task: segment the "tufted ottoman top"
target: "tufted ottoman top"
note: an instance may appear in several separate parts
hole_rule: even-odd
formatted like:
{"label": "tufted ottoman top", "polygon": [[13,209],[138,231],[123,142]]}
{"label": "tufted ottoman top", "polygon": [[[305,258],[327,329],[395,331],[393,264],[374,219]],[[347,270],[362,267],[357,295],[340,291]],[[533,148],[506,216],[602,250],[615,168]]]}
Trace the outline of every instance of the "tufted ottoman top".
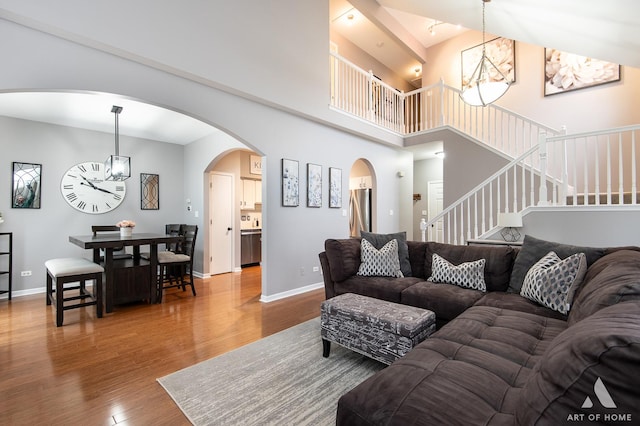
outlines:
{"label": "tufted ottoman top", "polygon": [[426,328],[435,323],[435,315],[432,311],[416,307],[398,304],[352,293],[346,293],[322,302],[322,310],[329,316],[339,314],[343,315],[347,314],[353,319],[366,324],[375,325],[376,328],[398,335],[411,338],[419,334]]}

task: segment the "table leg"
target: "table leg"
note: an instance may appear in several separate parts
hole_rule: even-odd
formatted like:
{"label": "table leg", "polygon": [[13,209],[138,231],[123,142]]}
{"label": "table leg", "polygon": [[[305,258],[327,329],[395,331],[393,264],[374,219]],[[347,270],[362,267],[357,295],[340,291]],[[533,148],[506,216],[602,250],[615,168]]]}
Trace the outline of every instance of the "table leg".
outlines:
{"label": "table leg", "polygon": [[158,295],[158,291],[162,291],[160,288],[160,284],[158,281],[158,245],[151,243],[150,246],[150,271],[151,275],[150,280],[150,285],[151,303],[158,303],[162,299]]}
{"label": "table leg", "polygon": [[114,269],[113,252],[113,248],[106,248],[105,251],[104,261],[105,267],[105,292],[104,296],[105,302],[105,311],[109,313],[113,312],[114,292]]}

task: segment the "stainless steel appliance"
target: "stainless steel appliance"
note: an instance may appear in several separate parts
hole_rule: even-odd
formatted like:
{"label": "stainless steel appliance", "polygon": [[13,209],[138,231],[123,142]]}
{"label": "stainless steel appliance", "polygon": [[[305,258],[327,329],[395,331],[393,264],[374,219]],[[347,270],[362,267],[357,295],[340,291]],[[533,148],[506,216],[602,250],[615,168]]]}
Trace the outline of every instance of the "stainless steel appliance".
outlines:
{"label": "stainless steel appliance", "polygon": [[245,229],[241,231],[241,266],[247,266],[256,265],[261,262],[261,229]]}
{"label": "stainless steel appliance", "polygon": [[372,229],[371,212],[371,189],[355,189],[350,191],[350,197],[349,208],[350,214],[349,218],[350,226],[350,236],[359,238],[361,229],[370,233]]}

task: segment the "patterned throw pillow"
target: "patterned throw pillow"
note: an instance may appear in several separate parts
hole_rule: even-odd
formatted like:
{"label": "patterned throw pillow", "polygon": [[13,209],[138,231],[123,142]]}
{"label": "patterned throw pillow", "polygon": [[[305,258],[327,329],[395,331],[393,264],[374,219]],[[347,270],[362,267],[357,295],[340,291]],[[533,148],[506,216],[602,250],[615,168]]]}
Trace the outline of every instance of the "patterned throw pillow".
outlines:
{"label": "patterned throw pillow", "polygon": [[434,253],[432,259],[432,274],[427,280],[436,283],[444,283],[457,285],[464,288],[469,288],[486,292],[486,285],[484,279],[484,268],[486,263],[486,259],[480,259],[475,261],[462,263],[456,266],[440,256]]}
{"label": "patterned throw pillow", "polygon": [[400,264],[398,254],[398,242],[394,239],[385,244],[380,250],[376,249],[368,240],[362,238],[361,243],[361,263],[357,275],[364,276],[375,276],[404,277],[400,269]]}
{"label": "patterned throw pillow", "polygon": [[586,257],[584,253],[576,253],[563,260],[552,250],[530,268],[525,277],[520,295],[566,315],[569,311],[575,291],[582,281],[586,273],[587,267]]}

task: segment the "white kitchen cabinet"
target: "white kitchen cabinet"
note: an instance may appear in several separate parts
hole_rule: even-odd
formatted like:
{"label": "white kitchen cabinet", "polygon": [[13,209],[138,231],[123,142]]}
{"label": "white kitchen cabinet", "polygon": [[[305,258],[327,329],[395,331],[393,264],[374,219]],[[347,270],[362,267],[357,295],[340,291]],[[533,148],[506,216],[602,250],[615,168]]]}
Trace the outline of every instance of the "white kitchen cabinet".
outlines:
{"label": "white kitchen cabinet", "polygon": [[259,179],[253,182],[255,182],[255,204],[261,204],[262,202],[262,183]]}
{"label": "white kitchen cabinet", "polygon": [[251,210],[255,209],[256,187],[255,180],[243,179],[242,182],[243,194],[241,202],[241,209],[247,210]]}

